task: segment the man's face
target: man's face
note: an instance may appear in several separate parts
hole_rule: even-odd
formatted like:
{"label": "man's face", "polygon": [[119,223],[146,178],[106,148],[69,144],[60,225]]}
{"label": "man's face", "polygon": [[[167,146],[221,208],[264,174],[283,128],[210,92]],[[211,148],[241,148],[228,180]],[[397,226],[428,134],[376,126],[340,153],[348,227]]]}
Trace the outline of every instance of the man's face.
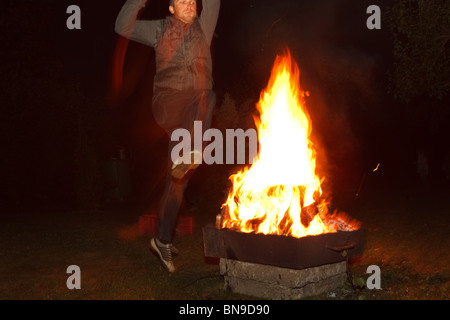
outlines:
{"label": "man's face", "polygon": [[176,18],[180,20],[185,23],[192,23],[195,19],[197,15],[197,13],[196,0],[175,0],[173,6],[169,6],[169,10],[174,16]]}

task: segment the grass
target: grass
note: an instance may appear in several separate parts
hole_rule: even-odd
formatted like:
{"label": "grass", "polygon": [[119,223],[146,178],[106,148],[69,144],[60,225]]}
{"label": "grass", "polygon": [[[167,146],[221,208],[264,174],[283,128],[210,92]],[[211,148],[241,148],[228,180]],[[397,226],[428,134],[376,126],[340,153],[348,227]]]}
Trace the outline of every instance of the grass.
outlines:
{"label": "grass", "polygon": [[366,279],[371,274],[366,274],[367,266],[376,264],[381,270],[381,290],[369,290],[365,288],[358,288],[352,298],[365,299],[440,299],[448,299],[450,294],[450,236],[448,206],[448,201],[445,195],[446,191],[424,192],[416,189],[410,190],[386,190],[380,195],[370,195],[349,209],[355,217],[363,221],[367,234],[365,249],[363,256],[351,266],[354,278],[361,278]]}
{"label": "grass", "polygon": [[[175,238],[175,244],[181,252],[176,259],[178,271],[171,276],[160,267],[159,261],[149,251],[149,235],[140,234],[138,228],[138,216],[143,213],[131,206],[106,210],[57,212],[34,212],[3,216],[0,228],[0,250],[3,262],[0,266],[0,299],[15,300],[43,299],[47,300],[129,300],[133,299],[146,300],[228,300],[253,299],[249,297],[225,291],[217,262],[204,258],[201,227],[207,223],[213,223],[221,201],[222,191],[207,184],[218,176],[208,175],[209,179],[193,181],[192,190],[199,190],[203,192],[188,192],[190,214],[195,218],[194,232],[189,235]],[[342,203],[342,208],[354,217],[362,221],[367,233],[364,255],[351,263],[352,285],[349,281],[342,287],[310,299],[347,300],[448,299],[450,294],[449,228],[448,201],[442,194],[432,193],[422,197],[418,192],[388,191],[384,190],[382,194],[372,194]],[[67,275],[66,270],[69,265],[78,265],[81,270],[81,290],[69,290],[66,286]],[[364,284],[369,275],[366,271],[369,265],[378,265],[381,271],[381,290],[369,290]]]}

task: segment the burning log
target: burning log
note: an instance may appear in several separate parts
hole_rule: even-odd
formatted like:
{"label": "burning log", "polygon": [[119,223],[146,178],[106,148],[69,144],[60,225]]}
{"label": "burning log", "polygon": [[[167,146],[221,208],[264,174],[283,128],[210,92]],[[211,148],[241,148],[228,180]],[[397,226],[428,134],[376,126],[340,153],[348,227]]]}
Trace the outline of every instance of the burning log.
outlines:
{"label": "burning log", "polygon": [[303,226],[307,227],[311,224],[310,223],[319,212],[319,211],[315,203],[314,203],[310,205],[302,208],[301,211],[301,222],[303,225]]}
{"label": "burning log", "polygon": [[359,229],[361,226],[361,222],[351,217],[347,214],[344,212],[340,212],[342,211],[335,210],[331,216],[330,214],[327,218],[326,223],[330,226],[334,227],[336,231],[351,231]]}
{"label": "burning log", "polygon": [[323,200],[318,204],[316,202],[308,206],[302,208],[301,213],[301,223],[307,228],[311,222],[318,213],[320,218],[325,224],[336,232],[339,231],[351,231],[359,229],[362,223],[353,218],[346,213],[336,209],[332,211],[327,201]]}

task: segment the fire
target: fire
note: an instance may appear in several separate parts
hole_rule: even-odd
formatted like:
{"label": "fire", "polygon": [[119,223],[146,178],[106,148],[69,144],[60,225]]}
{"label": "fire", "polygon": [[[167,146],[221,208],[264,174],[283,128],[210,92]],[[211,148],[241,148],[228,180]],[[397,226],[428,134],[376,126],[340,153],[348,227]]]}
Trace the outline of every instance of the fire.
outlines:
{"label": "fire", "polygon": [[300,71],[289,55],[276,57],[268,86],[261,94],[257,107],[261,117],[254,119],[257,127],[260,150],[250,168],[246,168],[229,177],[233,184],[226,202],[222,207],[223,217],[221,227],[248,233],[252,232],[300,237],[332,232],[336,232],[336,224],[327,223],[327,204],[320,200],[322,195],[321,180],[316,174],[316,154],[313,143],[310,141],[311,123],[303,98],[306,94],[300,90],[299,79]]}

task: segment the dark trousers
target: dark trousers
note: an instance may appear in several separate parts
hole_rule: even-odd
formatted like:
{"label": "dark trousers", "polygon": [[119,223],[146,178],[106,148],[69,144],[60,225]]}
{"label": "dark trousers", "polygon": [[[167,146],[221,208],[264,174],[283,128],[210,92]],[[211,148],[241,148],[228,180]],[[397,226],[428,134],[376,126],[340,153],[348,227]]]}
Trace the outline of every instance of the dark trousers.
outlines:
{"label": "dark trousers", "polygon": [[[193,140],[194,121],[202,121],[202,131],[207,130],[211,124],[212,113],[216,102],[216,97],[214,92],[210,90],[199,90],[185,91],[165,90],[155,92],[153,100],[152,109],[154,117],[158,125],[162,127],[170,137],[173,131],[180,128],[184,128],[191,132],[191,140]],[[172,163],[171,156],[171,150],[179,142],[170,140],[169,145],[168,164],[165,187],[158,209],[158,220],[157,224],[156,237],[164,243],[172,243],[174,233],[180,208],[188,181],[187,176],[179,180],[174,179],[171,174]]]}

